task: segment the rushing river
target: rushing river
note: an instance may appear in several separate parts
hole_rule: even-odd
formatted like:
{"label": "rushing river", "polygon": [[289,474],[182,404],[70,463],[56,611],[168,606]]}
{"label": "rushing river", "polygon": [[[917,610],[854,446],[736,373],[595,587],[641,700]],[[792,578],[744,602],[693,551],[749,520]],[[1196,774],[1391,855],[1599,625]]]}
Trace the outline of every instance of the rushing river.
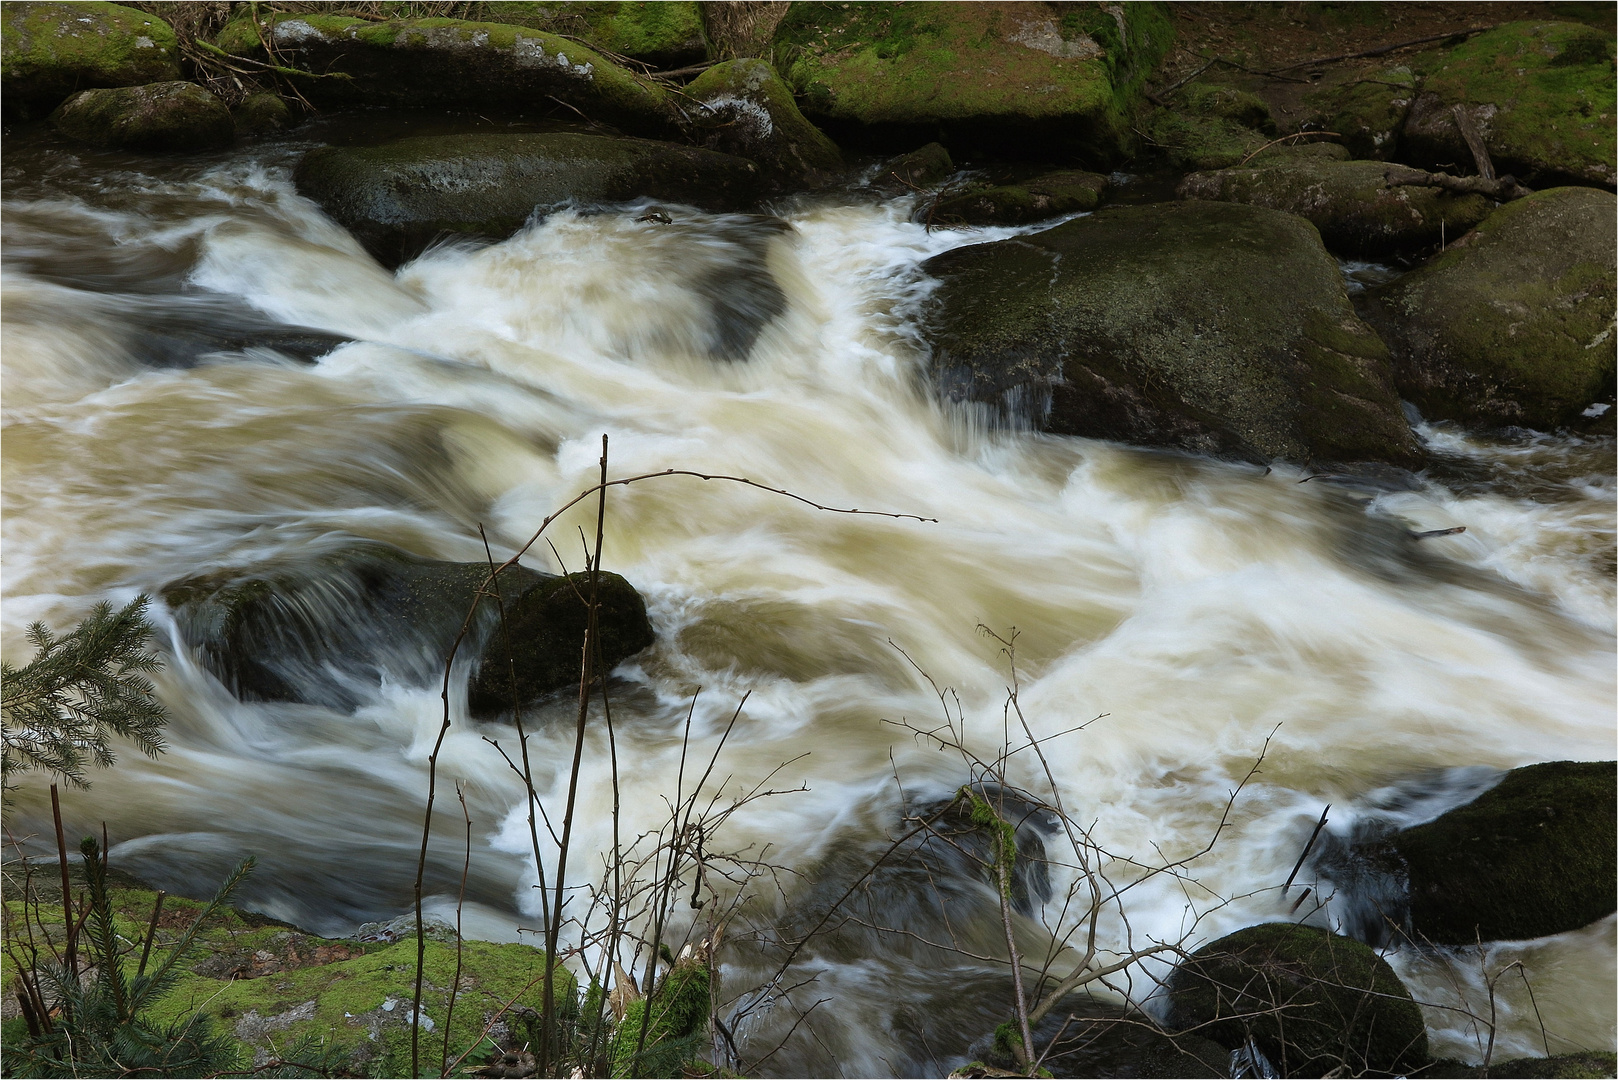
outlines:
{"label": "rushing river", "polygon": [[[928,231],[910,221],[912,201],[855,189],[775,207],[780,223],[664,207],[671,223],[645,219],[644,208],[557,212],[498,245],[441,247],[390,274],[290,186],[297,142],[180,164],[68,153],[45,142],[8,151],[4,221],[4,649],[10,662],[27,660],[26,624],[71,625],[101,599],[124,600],[202,571],[247,568],[358,537],[461,562],[508,554],[594,477],[604,432],[614,476],[676,468],[744,476],[831,506],[917,515],[937,522],[830,513],[755,488],[679,477],[616,488],[607,502],[604,563],[644,593],[658,642],[616,672],[613,703],[627,837],[659,827],[678,776],[689,708],[694,758],[707,756],[743,694],[751,693],[709,784],[733,794],[767,776],[782,793],[747,805],[725,825],[726,848],[765,853],[791,906],[882,851],[900,826],[901,800],[945,796],[968,778],[961,763],[897,727],[941,723],[940,701],[918,668],[958,695],[973,750],[992,758],[1003,737],[1008,659],[979,625],[1015,639],[1021,705],[1068,809],[1119,859],[1182,858],[1212,839],[1232,789],[1265,754],[1193,877],[1149,880],[1101,922],[1100,945],[1204,939],[1290,913],[1298,894],[1278,891],[1327,803],[1334,836],[1370,818],[1429,819],[1513,765],[1614,756],[1614,461],[1612,440],[1421,428],[1441,457],[1418,484],[1352,482],[1017,431],[934,400],[924,382],[925,258],[1013,230]],[[71,830],[108,825],[114,862],[158,884],[203,891],[245,852],[260,856],[250,906],[329,934],[407,909],[432,744],[442,716],[437,687],[384,680],[353,711],[237,701],[197,662],[159,605],[169,749],[154,761],[131,750],[64,802]],[[949,1068],[1006,1012],[1001,969],[960,956],[945,968],[878,934],[807,950],[799,1009],[825,999],[761,1072],[910,1076]],[[1614,919],[1569,934],[1489,949],[1389,957],[1427,1009],[1435,1052],[1477,1058],[1488,976],[1521,959],[1529,979],[1499,982],[1497,1057],[1614,1046]],[[477,935],[509,940],[538,919],[522,792],[484,736],[511,741],[509,727],[457,718],[438,766],[445,784],[460,782],[475,826],[467,919]],[[612,846],[607,738],[593,723],[583,768],[576,867],[594,877]],[[538,786],[554,821],[565,793],[575,706],[565,693],[531,718]],[[524,560],[537,569],[579,568],[594,506],[572,510]],[[461,859],[458,806],[434,848],[431,907],[449,910]],[[11,829],[44,834],[49,802],[35,781],[14,798]],[[768,969],[740,947],[725,955],[724,997],[743,995]],[[797,1018],[757,1010],[739,1037],[768,1048]],[[1042,790],[1040,763],[1027,753],[1011,762],[1012,780]],[[1145,963],[1128,985],[1143,999],[1163,967]],[[1059,880],[1044,918],[1071,926]],[[1328,926],[1350,914],[1336,897],[1311,920]],[[896,878],[877,906],[917,903]],[[1409,533],[1459,525],[1465,533],[1414,542]]]}

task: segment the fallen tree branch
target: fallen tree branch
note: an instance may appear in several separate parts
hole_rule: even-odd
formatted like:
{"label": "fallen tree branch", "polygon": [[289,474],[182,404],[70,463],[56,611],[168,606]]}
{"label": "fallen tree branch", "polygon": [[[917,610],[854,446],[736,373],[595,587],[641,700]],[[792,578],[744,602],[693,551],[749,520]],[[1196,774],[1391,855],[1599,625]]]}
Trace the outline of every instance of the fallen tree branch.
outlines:
{"label": "fallen tree branch", "polygon": [[1511,201],[1533,193],[1533,189],[1520,184],[1512,175],[1492,179],[1481,176],[1467,177],[1455,177],[1443,172],[1432,172],[1400,166],[1386,170],[1384,183],[1388,187],[1413,186],[1435,187],[1460,194],[1481,194],[1501,202]]}
{"label": "fallen tree branch", "polygon": [[1264,73],[1270,75],[1312,66],[1333,63],[1348,60],[1375,57],[1417,45],[1446,40],[1473,36],[1496,28],[1492,25],[1413,39],[1369,50],[1329,57],[1308,60],[1276,68]]}
{"label": "fallen tree branch", "polygon": [[1341,133],[1327,131],[1301,131],[1270,141],[1252,152],[1242,159],[1238,166],[1244,166],[1255,157],[1263,151],[1286,141],[1299,139],[1308,136],[1327,136],[1341,138]]}

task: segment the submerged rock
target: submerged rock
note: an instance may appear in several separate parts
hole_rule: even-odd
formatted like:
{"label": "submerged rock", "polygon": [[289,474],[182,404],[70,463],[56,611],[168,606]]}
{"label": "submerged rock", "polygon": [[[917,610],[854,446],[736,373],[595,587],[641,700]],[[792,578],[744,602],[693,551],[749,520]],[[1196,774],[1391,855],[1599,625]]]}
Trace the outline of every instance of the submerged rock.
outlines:
{"label": "submerged rock", "polygon": [[1470,235],[1416,271],[1368,294],[1363,311],[1390,346],[1399,390],[1428,416],[1485,424],[1511,424],[1546,429],[1575,421],[1586,407],[1611,395],[1614,383],[1614,319],[1618,200],[1610,193],[1588,188],[1561,188],[1539,192],[1499,208]]}
{"label": "submerged rock", "polygon": [[1580,928],[1618,910],[1618,828],[1618,762],[1563,762],[1516,768],[1480,797],[1429,822],[1394,834],[1387,843],[1407,868],[1409,880],[1409,930],[1415,940],[1447,945],[1464,945],[1482,941],[1530,939]]}
{"label": "submerged rock", "polygon": [[1328,249],[1349,254],[1373,255],[1438,246],[1443,239],[1455,240],[1490,214],[1496,204],[1480,194],[1457,195],[1434,188],[1408,186],[1388,187],[1385,182],[1386,165],[1373,161],[1336,161],[1300,155],[1277,157],[1259,156],[1256,167],[1189,173],[1176,190],[1180,198],[1243,203],[1298,214],[1316,225]]}
{"label": "submerged rock", "polygon": [[43,116],[75,91],[93,88],[131,86],[180,79],[177,39],[168,24],[161,19],[131,7],[94,0],[87,2],[11,2],[2,7],[0,41],[0,84],[6,115],[28,120]]}
{"label": "submerged rock", "polygon": [[1080,171],[1044,174],[1015,185],[1003,185],[981,188],[940,200],[929,210],[928,219],[935,226],[957,225],[1022,224],[1070,213],[1094,210],[1108,185],[1108,179],[1100,174]]}
{"label": "submerged rock", "polygon": [[1403,1074],[1428,1060],[1427,1034],[1421,1011],[1389,965],[1368,946],[1315,927],[1272,922],[1242,930],[1200,948],[1176,968],[1168,983],[1174,1026],[1193,1029],[1234,1051],[1251,1039],[1283,1076],[1321,1076],[1346,1067],[1347,1074]]}
{"label": "submerged rock", "polygon": [[259,27],[248,16],[231,22],[218,35],[218,44],[231,53],[261,60],[267,59],[260,35],[272,43],[281,59],[322,76],[299,80],[299,91],[316,106],[461,107],[516,113],[553,113],[574,118],[577,113],[635,135],[658,136],[675,131],[678,116],[665,89],[639,78],[581,43],[538,30],[504,24],[445,19],[394,19],[379,22],[339,15],[282,13],[266,16]]}
{"label": "submerged rock", "polygon": [[1455,105],[1465,106],[1486,143],[1498,175],[1510,174],[1536,187],[1571,182],[1613,185],[1617,180],[1614,115],[1618,113],[1611,34],[1583,24],[1558,22],[1517,22],[1494,28],[1449,51],[1426,78],[1410,109],[1401,134],[1399,160],[1426,167],[1458,162],[1468,172],[1472,158],[1452,112]]}
{"label": "submerged rock", "polygon": [[235,123],[225,103],[201,86],[183,80],[137,86],[87,90],[71,96],[51,116],[51,120],[62,133],[76,140],[110,148],[163,152],[179,152],[214,149],[229,145],[235,137]]}
{"label": "submerged rock", "polygon": [[1043,233],[951,251],[924,264],[943,283],[935,294],[931,331],[933,383],[946,397],[989,403],[1044,430],[1255,459],[1415,463],[1421,455],[1394,393],[1384,345],[1353,312],[1337,266],[1308,222],[1290,214],[1233,204],[1188,202],[1109,208]]}
{"label": "submerged rock", "polygon": [[671,143],[579,133],[421,136],[373,147],[325,147],[307,153],[294,172],[298,190],[321,205],[385,263],[397,263],[417,253],[442,232],[502,239],[520,227],[536,210],[573,201],[586,204],[625,201],[639,197],[688,203],[712,210],[740,209],[752,203],[759,193],[760,169],[747,159]]}
{"label": "submerged rock", "polygon": [[[428,686],[442,679],[445,661],[489,571],[485,564],[432,561],[377,544],[360,544],[299,565],[246,575],[225,575],[179,582],[163,590],[187,643],[198,649],[205,665],[241,700],[304,702],[352,709],[383,679]],[[587,609],[574,590],[588,590],[588,575],[553,576],[515,566],[500,575],[507,624],[502,632],[496,601],[481,599],[458,654],[471,664],[469,703],[474,714],[495,714],[559,688],[576,684]],[[600,574],[600,646],[605,670],[652,643],[653,633],[639,594],[617,574]]]}
{"label": "submerged rock", "polygon": [[905,3],[793,4],[775,33],[775,53],[805,112],[841,141],[880,148],[938,138],[956,152],[986,152],[1035,157],[1072,157],[1099,164],[1117,159],[1134,141],[1130,117],[1145,80],[1168,47],[1173,30],[1157,5],[1063,5],[1021,1],[995,4]]}
{"label": "submerged rock", "polygon": [[686,93],[704,106],[693,118],[696,137],[709,149],[750,158],[782,183],[818,185],[828,181],[843,168],[842,155],[834,143],[801,114],[789,89],[767,62],[754,59],[738,59],[715,65],[686,87]]}

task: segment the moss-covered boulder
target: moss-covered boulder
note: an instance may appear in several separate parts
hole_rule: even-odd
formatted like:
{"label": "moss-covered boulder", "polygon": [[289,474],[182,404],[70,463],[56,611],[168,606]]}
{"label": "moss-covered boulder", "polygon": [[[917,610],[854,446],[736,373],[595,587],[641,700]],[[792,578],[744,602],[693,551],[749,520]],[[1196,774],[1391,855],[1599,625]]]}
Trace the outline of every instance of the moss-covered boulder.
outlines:
{"label": "moss-covered boulder", "polygon": [[[444,663],[489,572],[486,564],[431,561],[377,544],[360,544],[299,563],[248,574],[216,575],[179,582],[163,590],[187,642],[225,686],[243,700],[299,701],[349,709],[365,700],[365,687],[386,680],[427,686],[442,680]],[[470,672],[469,705],[476,714],[494,714],[558,688],[577,684],[587,610],[578,593],[588,593],[588,575],[554,576],[517,566],[503,572],[498,582],[506,618],[502,628],[498,604],[487,596],[480,601],[458,654]],[[622,577],[604,571],[600,576],[600,649],[607,670],[650,644],[654,637],[642,599]]]}
{"label": "moss-covered boulder", "polygon": [[1396,833],[1388,842],[1402,859],[1409,873],[1409,928],[1416,940],[1460,946],[1478,941],[1531,939],[1582,927],[1618,909],[1618,832],[1614,832],[1618,803],[1618,763],[1552,762],[1511,770],[1497,786],[1431,822]]}
{"label": "moss-covered boulder", "polygon": [[1561,188],[1539,192],[1501,207],[1459,243],[1411,274],[1369,294],[1363,311],[1391,348],[1400,392],[1429,416],[1490,425],[1512,424],[1547,430],[1574,421],[1586,407],[1611,395],[1614,381],[1615,223],[1618,202],[1611,193],[1589,188]]}
{"label": "moss-covered boulder", "polygon": [[1154,110],[1146,121],[1145,130],[1152,148],[1176,168],[1204,170],[1228,168],[1244,162],[1270,142],[1277,130],[1266,104],[1255,95],[1223,85],[1194,83],[1183,88],[1169,106]]}
{"label": "moss-covered boulder", "polygon": [[755,59],[737,59],[713,66],[686,87],[685,93],[703,106],[692,117],[695,136],[709,149],[745,157],[756,162],[779,183],[790,185],[822,185],[843,169],[842,154],[833,142],[801,114],[789,89],[768,62]]}
{"label": "moss-covered boulder", "polygon": [[1421,167],[1457,162],[1468,172],[1472,158],[1451,110],[1454,105],[1466,106],[1486,143],[1498,174],[1510,174],[1535,186],[1572,182],[1613,185],[1618,178],[1615,162],[1615,81],[1612,34],[1582,24],[1555,22],[1510,23],[1473,38],[1445,54],[1426,76],[1403,127],[1398,159]]}
{"label": "moss-covered boulder", "polygon": [[1310,111],[1310,119],[1319,130],[1335,132],[1356,159],[1393,160],[1398,149],[1399,136],[1417,92],[1418,78],[1409,65],[1396,65],[1367,72],[1358,68],[1338,69],[1328,72],[1321,82],[1303,96],[1304,107]]}
{"label": "moss-covered boulder", "polygon": [[746,159],[673,143],[565,132],[542,134],[479,134],[415,137],[373,147],[323,147],[307,154],[294,171],[298,191],[316,202],[387,264],[411,257],[442,232],[502,239],[518,229],[536,210],[572,201],[586,204],[623,201],[641,197],[692,204],[711,210],[737,210],[751,205],[760,192],[760,167]]}
{"label": "moss-covered boulder", "polygon": [[706,957],[682,957],[668,971],[650,997],[630,1002],[615,1030],[611,1047],[612,1075],[616,1077],[685,1075],[682,1065],[693,1061],[699,1055],[698,1034],[705,1034],[711,1010],[711,978]]}
{"label": "moss-covered boulder", "polygon": [[139,86],[85,90],[72,96],[52,113],[50,119],[60,132],[76,140],[109,148],[164,152],[179,152],[215,149],[232,143],[236,127],[229,109],[212,93],[192,82],[173,81]]}
{"label": "moss-covered boulder", "polygon": [[990,403],[1048,431],[1257,459],[1416,462],[1420,453],[1393,391],[1385,347],[1352,310],[1337,266],[1311,224],[1289,213],[1225,203],[1187,202],[1105,209],[1039,234],[951,251],[924,264],[941,281],[930,320],[933,383],[947,397]]}
{"label": "moss-covered boulder", "polygon": [[232,114],[238,132],[252,134],[262,134],[281,130],[292,125],[294,118],[291,110],[285,99],[278,94],[267,92],[257,92],[248,95],[237,105]]}
{"label": "moss-covered boulder", "polygon": [[935,187],[955,173],[956,167],[947,149],[937,142],[933,142],[884,163],[879,169],[874,184],[881,189],[895,194]]}
{"label": "moss-covered boulder", "polygon": [[6,115],[28,120],[45,115],[74,91],[102,87],[132,86],[180,79],[176,35],[164,20],[131,7],[94,0],[87,2],[12,2],[0,8],[0,90]]}
{"label": "moss-covered boulder", "polygon": [[433,18],[372,21],[338,14],[264,14],[259,26],[249,17],[236,18],[219,32],[218,43],[226,52],[266,61],[263,40],[271,42],[282,61],[321,75],[298,80],[299,91],[316,106],[458,107],[522,114],[582,115],[634,135],[660,136],[676,130],[677,114],[664,88],[638,77],[579,42],[541,31],[512,25]]}
{"label": "moss-covered boulder", "polygon": [[491,21],[528,27],[578,37],[599,49],[664,68],[675,68],[700,62],[706,58],[707,50],[698,3],[687,0],[585,0],[581,2],[509,2],[494,0],[480,5],[483,14]]}
{"label": "moss-covered boulder", "polygon": [[1022,224],[1065,214],[1092,210],[1098,205],[1108,185],[1108,177],[1095,173],[1078,171],[1043,174],[1017,184],[982,187],[940,200],[928,210],[928,218],[933,226],[1006,224]]}
{"label": "moss-covered boulder", "polygon": [[778,27],[774,41],[776,64],[799,97],[805,113],[841,142],[881,148],[938,139],[958,155],[985,152],[1025,157],[1070,158],[1100,164],[1112,161],[1133,144],[1132,120],[1145,80],[1169,46],[1172,31],[1160,5],[1145,2],[1116,5],[1024,2],[969,4],[919,1],[903,3],[794,4]]}
{"label": "moss-covered boulder", "polygon": [[1379,255],[1438,246],[1443,238],[1455,240],[1490,214],[1495,202],[1477,194],[1460,195],[1433,188],[1408,186],[1388,187],[1385,181],[1386,166],[1376,161],[1338,161],[1300,156],[1255,158],[1254,167],[1190,173],[1176,189],[1180,198],[1244,203],[1298,214],[1315,224],[1329,249],[1346,254]]}
{"label": "moss-covered boulder", "polygon": [[1177,967],[1168,982],[1174,1026],[1193,1029],[1231,1049],[1241,1048],[1250,1037],[1283,1076],[1321,1076],[1343,1068],[1349,1075],[1402,1075],[1428,1060],[1427,1035],[1421,1011],[1386,961],[1368,946],[1315,927],[1272,922],[1238,931],[1199,949]]}

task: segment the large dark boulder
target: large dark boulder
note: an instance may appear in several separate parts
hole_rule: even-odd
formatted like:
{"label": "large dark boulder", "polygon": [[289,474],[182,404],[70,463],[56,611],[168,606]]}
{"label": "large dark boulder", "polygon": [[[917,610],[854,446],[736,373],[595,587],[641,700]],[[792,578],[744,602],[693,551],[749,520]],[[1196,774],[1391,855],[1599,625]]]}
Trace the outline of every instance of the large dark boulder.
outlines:
{"label": "large dark boulder", "polygon": [[1233,202],[1296,213],[1316,225],[1328,249],[1348,254],[1379,255],[1439,246],[1443,239],[1455,240],[1487,217],[1496,204],[1480,194],[1458,195],[1433,188],[1409,186],[1389,187],[1386,183],[1386,165],[1375,161],[1340,161],[1300,154],[1257,160],[1257,167],[1189,173],[1176,190],[1180,198]]}
{"label": "large dark boulder", "polygon": [[1461,242],[1417,270],[1368,294],[1362,311],[1390,346],[1399,390],[1428,416],[1492,425],[1510,424],[1546,429],[1575,421],[1584,408],[1611,395],[1614,383],[1614,320],[1618,201],[1611,193],[1589,188],[1561,188],[1539,192],[1499,208]]}
{"label": "large dark boulder", "polygon": [[840,141],[881,149],[939,139],[957,154],[979,152],[1103,163],[1115,160],[1133,144],[1132,112],[1140,100],[1145,80],[1167,49],[1173,32],[1159,4],[1141,3],[1112,7],[1031,2],[971,4],[920,1],[901,4],[870,2],[792,5],[775,32],[775,60],[809,116]]}
{"label": "large dark boulder", "polygon": [[1570,182],[1612,185],[1617,181],[1614,114],[1618,112],[1611,34],[1583,24],[1559,22],[1516,22],[1497,27],[1454,48],[1433,66],[1409,108],[1400,138],[1398,159],[1421,167],[1473,161],[1452,111],[1457,104],[1467,109],[1486,144],[1498,174],[1511,174],[1537,187]]}
{"label": "large dark boulder", "polygon": [[[498,585],[506,616],[502,627],[496,600],[476,597],[490,570],[486,564],[429,561],[380,544],[358,544],[306,561],[247,574],[216,575],[174,583],[163,591],[188,644],[198,649],[203,663],[241,700],[305,702],[349,709],[362,702],[382,679],[430,687],[442,679],[445,660],[476,602],[467,637],[457,653],[463,670],[470,670],[469,706],[475,714],[494,714],[559,688],[577,684],[586,616],[589,575],[551,576],[516,566],[501,573]],[[606,671],[651,643],[654,636],[641,598],[622,577],[604,571],[600,576],[600,648]]]}
{"label": "large dark boulder", "polygon": [[692,110],[693,132],[707,148],[757,161],[777,183],[796,186],[825,184],[844,168],[841,153],[835,144],[801,114],[787,85],[767,62],[753,58],[727,61],[710,68],[685,88],[686,94],[702,106]]}
{"label": "large dark boulder", "polygon": [[1395,833],[1388,843],[1407,869],[1409,885],[1409,930],[1415,940],[1447,945],[1464,945],[1482,941],[1530,939],[1584,927],[1618,909],[1618,828],[1618,763],[1563,761],[1517,768],[1479,798],[1428,823]]}
{"label": "large dark boulder", "polygon": [[1043,233],[951,251],[924,264],[940,280],[931,316],[932,380],[946,397],[983,402],[1019,414],[1043,430],[1261,460],[1418,462],[1420,453],[1392,388],[1385,347],[1352,310],[1339,270],[1313,226],[1295,215],[1235,204],[1188,202],[1105,209]]}
{"label": "large dark boulder", "polygon": [[736,210],[751,204],[759,193],[760,169],[748,160],[697,148],[647,140],[564,132],[544,134],[479,134],[414,137],[372,147],[324,147],[307,153],[294,172],[298,191],[316,202],[386,263],[396,263],[416,253],[441,232],[501,239],[517,230],[536,210],[572,201],[586,204],[623,201],[643,197],[692,204],[710,210]]}
{"label": "large dark boulder", "polygon": [[130,86],[180,79],[177,39],[164,20],[131,7],[94,0],[80,3],[44,2],[14,2],[5,4],[0,14],[0,83],[6,115],[30,120],[45,115],[74,91],[92,88]]}
{"label": "large dark boulder", "polygon": [[235,137],[235,122],[222,100],[197,84],[181,80],[139,86],[85,90],[70,97],[51,116],[52,123],[65,135],[76,140],[110,148],[162,152],[181,152],[214,149],[229,145]]}
{"label": "large dark boulder", "polygon": [[584,44],[542,31],[504,24],[430,18],[375,21],[333,14],[267,14],[257,27],[249,16],[236,19],[219,32],[217,43],[227,51],[263,62],[268,58],[262,42],[270,41],[280,59],[323,76],[299,80],[298,91],[316,106],[456,107],[524,114],[550,114],[575,118],[580,114],[634,135],[661,136],[677,129],[677,113],[666,90],[625,70]]}
{"label": "large dark boulder", "polygon": [[1386,961],[1364,944],[1315,927],[1284,923],[1271,923],[1243,929],[1200,948],[1176,968],[1168,983],[1174,1027],[1194,1030],[1234,1051],[1251,1039],[1283,1076],[1324,1076],[1346,1066],[1347,1075],[1402,1075],[1428,1061],[1427,1033],[1420,1009]]}

